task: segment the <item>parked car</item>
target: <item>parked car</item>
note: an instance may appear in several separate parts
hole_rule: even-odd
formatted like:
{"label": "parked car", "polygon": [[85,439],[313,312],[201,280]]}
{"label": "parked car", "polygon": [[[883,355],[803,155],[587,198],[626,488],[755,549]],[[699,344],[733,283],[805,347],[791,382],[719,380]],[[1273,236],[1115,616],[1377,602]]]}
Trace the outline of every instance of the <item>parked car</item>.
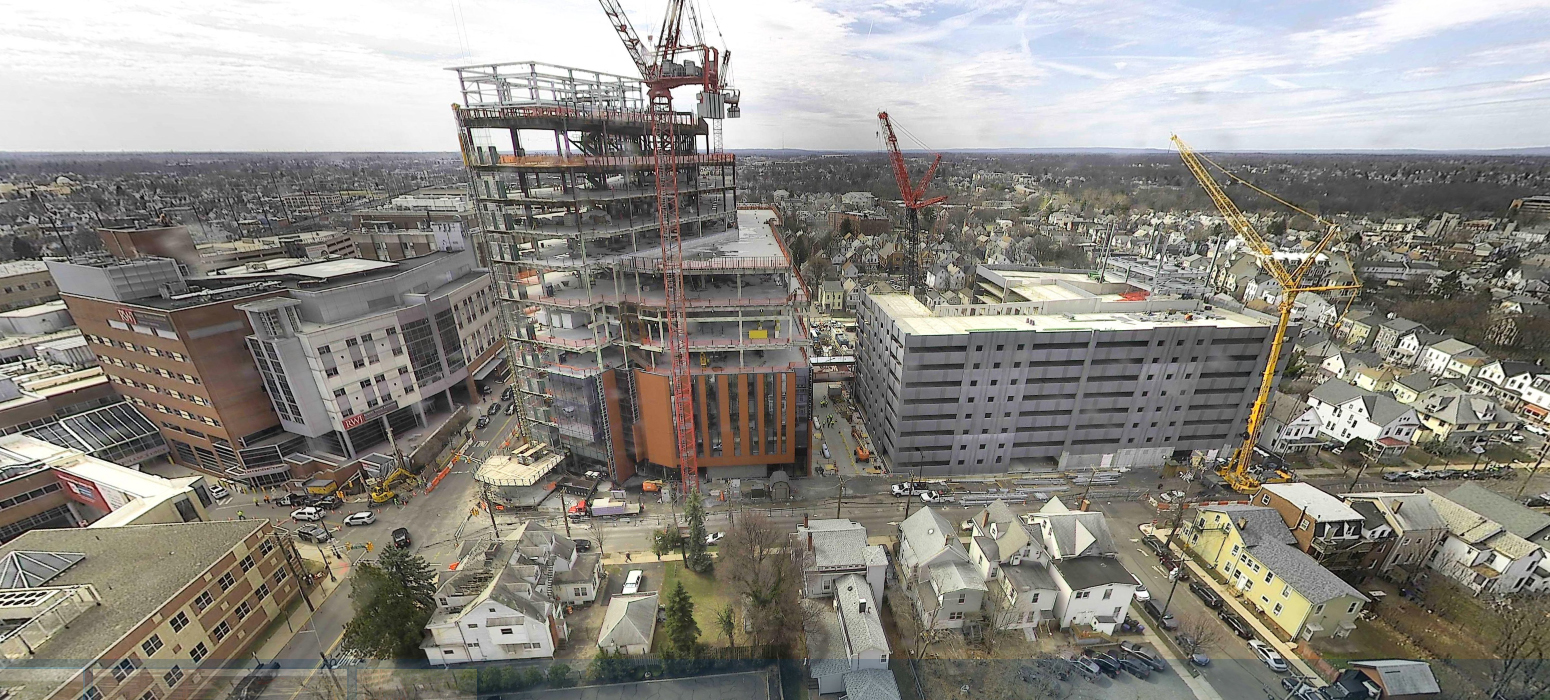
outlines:
{"label": "parked car", "polygon": [[1508,442],[1515,443],[1523,443],[1526,439],[1524,436],[1518,433],[1513,433],[1506,438]]}
{"label": "parked car", "polygon": [[1432,479],[1448,480],[1460,477],[1464,472],[1458,470],[1446,469],[1431,471]]}
{"label": "parked car", "polygon": [[1248,623],[1232,612],[1224,609],[1218,612],[1218,617],[1239,637],[1246,640],[1255,638],[1255,633]]}
{"label": "parked car", "polygon": [[290,517],[297,521],[319,521],[323,519],[324,515],[323,511],[318,508],[309,506],[297,509],[291,512]]}
{"label": "parked car", "polygon": [[592,548],[592,544],[590,540],[586,539],[574,539],[573,541],[576,551],[581,552],[589,552]]}
{"label": "parked car", "polygon": [[944,503],[951,502],[955,499],[937,491],[926,491],[919,494],[923,503]]}
{"label": "parked car", "polygon": [[1153,551],[1154,554],[1159,557],[1168,557],[1170,552],[1165,542],[1154,535],[1148,534],[1143,539],[1143,544]]}
{"label": "parked car", "polygon": [[408,548],[412,543],[412,539],[407,528],[402,527],[392,530],[391,535],[393,545],[402,548]]}
{"label": "parked car", "polygon": [[477,386],[478,392],[482,395],[487,395],[491,393],[491,387],[486,383],[479,383]]}
{"label": "parked car", "polygon": [[1433,476],[1431,472],[1422,469],[1405,472],[1409,479],[1419,481],[1430,480]]}
{"label": "parked car", "polygon": [[631,570],[627,575],[621,594],[626,595],[633,595],[639,593],[643,583],[644,575],[642,570]]}
{"label": "parked car", "polygon": [[509,416],[516,414],[518,409],[518,404],[513,402],[507,406],[503,414]]}
{"label": "parked car", "polygon": [[487,427],[490,423],[489,418],[484,416],[480,416],[476,422],[476,429],[483,429]]}
{"label": "parked car", "polygon": [[1102,667],[1090,657],[1074,655],[1066,660],[1081,674],[1089,680],[1095,679],[1098,675],[1103,674]]}
{"label": "parked car", "polygon": [[1190,655],[1188,660],[1193,665],[1199,667],[1205,667],[1210,665],[1210,659],[1205,653],[1197,652]]}
{"label": "parked car", "polygon": [[230,492],[223,486],[219,484],[212,484],[209,488],[209,493],[213,499],[219,500],[230,497]]}
{"label": "parked car", "polygon": [[311,494],[297,493],[286,493],[274,499],[274,503],[281,506],[292,507],[298,507],[311,505],[312,499]]}
{"label": "parked car", "polygon": [[706,546],[717,545],[725,536],[725,532],[712,532],[707,535],[705,542]]}
{"label": "parked car", "polygon": [[1189,583],[1190,590],[1209,608],[1214,610],[1218,610],[1222,608],[1224,604],[1222,597],[1213,590],[1208,584],[1203,581],[1196,580]]}
{"label": "parked car", "polygon": [[1177,629],[1178,624],[1171,614],[1164,615],[1161,609],[1156,605],[1155,601],[1149,600],[1141,603],[1142,608],[1148,616],[1157,621],[1162,628],[1166,630],[1172,630]]}
{"label": "parked car", "polygon": [[1109,653],[1102,652],[1092,654],[1088,657],[1098,666],[1101,672],[1111,678],[1115,678],[1120,670],[1119,658]]}
{"label": "parked car", "polygon": [[918,495],[921,492],[927,490],[925,484],[910,482],[905,482],[891,485],[890,490],[893,496],[898,497],[906,497]]}
{"label": "parked car", "polygon": [[1537,425],[1529,423],[1531,424],[1524,424],[1523,428],[1531,433],[1544,437],[1548,434],[1546,429]]}
{"label": "parked car", "polygon": [[1525,502],[1525,505],[1529,507],[1541,507],[1550,506],[1550,492],[1548,492],[1529,497]]}
{"label": "parked car", "polygon": [[1280,673],[1288,671],[1288,666],[1284,658],[1267,644],[1258,640],[1250,640],[1248,645],[1254,654],[1273,671]]}
{"label": "parked car", "polygon": [[1397,471],[1399,472],[1386,472],[1382,474],[1382,480],[1390,482],[1399,482],[1408,481],[1410,478],[1407,472]]}
{"label": "parked car", "polygon": [[503,389],[500,397],[502,401],[509,401],[513,399],[514,395],[514,387],[508,386]]}
{"label": "parked car", "polygon": [[1166,662],[1151,649],[1132,642],[1121,642],[1120,648],[1124,653],[1145,663],[1155,671],[1164,671],[1168,668]]}
{"label": "parked car", "polygon": [[1135,599],[1142,602],[1149,601],[1151,598],[1149,591],[1136,575],[1131,574],[1133,580],[1135,581],[1136,587],[1134,594]]}
{"label": "parked car", "polygon": [[344,525],[349,526],[360,526],[372,524],[376,521],[375,513],[371,511],[362,511],[351,514],[343,520]]}
{"label": "parked car", "polygon": [[313,506],[326,510],[335,510],[343,505],[343,501],[335,495],[327,495],[318,498],[314,501]]}
{"label": "parked car", "polygon": [[299,528],[294,532],[298,538],[308,542],[321,543],[329,541],[331,536],[327,529],[317,525],[308,525]]}
{"label": "parked car", "polygon": [[1142,661],[1131,657],[1123,656],[1118,659],[1123,670],[1139,679],[1147,679],[1151,674],[1152,668]]}

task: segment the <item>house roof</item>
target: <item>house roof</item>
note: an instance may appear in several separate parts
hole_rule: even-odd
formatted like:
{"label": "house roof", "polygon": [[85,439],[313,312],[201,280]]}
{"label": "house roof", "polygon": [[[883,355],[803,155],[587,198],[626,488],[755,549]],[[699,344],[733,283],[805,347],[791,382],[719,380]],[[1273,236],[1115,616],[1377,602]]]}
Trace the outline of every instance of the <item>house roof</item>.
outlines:
{"label": "house roof", "polygon": [[1412,410],[1389,395],[1367,391],[1343,381],[1332,379],[1316,387],[1310,394],[1310,398],[1332,405],[1342,405],[1356,399],[1363,401],[1371,422],[1378,425],[1388,425]]}
{"label": "house roof", "polygon": [[1265,542],[1279,542],[1294,545],[1296,538],[1286,526],[1280,514],[1273,509],[1258,506],[1240,505],[1212,505],[1202,507],[1198,510],[1209,512],[1220,512],[1228,516],[1233,522],[1246,546],[1252,547]]}
{"label": "house roof", "polygon": [[964,546],[956,539],[954,525],[929,506],[920,509],[900,524],[901,536],[916,561],[907,563],[915,565],[922,561],[931,559],[945,549],[954,549],[962,552]]}
{"label": "house roof", "polygon": [[1054,590],[1056,585],[1048,567],[1025,560],[1017,565],[1002,565],[1000,570],[1011,582],[1022,590]]}
{"label": "house roof", "polygon": [[1284,425],[1290,424],[1305,415],[1312,410],[1308,404],[1295,396],[1277,392],[1273,394],[1269,410],[1269,415]]}
{"label": "house roof", "polygon": [[863,669],[844,674],[845,696],[851,700],[899,700],[901,696],[892,671],[885,669]]}
{"label": "house roof", "polygon": [[1429,348],[1448,355],[1453,356],[1463,353],[1467,353],[1471,351],[1480,352],[1477,347],[1451,337],[1447,337],[1428,346]]}
{"label": "house roof", "polygon": [[1366,602],[1366,596],[1326,569],[1310,556],[1293,546],[1280,542],[1264,542],[1250,548],[1254,557],[1313,604],[1318,604],[1346,595]]}
{"label": "house roof", "polygon": [[854,529],[836,530],[822,530],[810,532],[815,562],[818,567],[847,567],[860,568],[866,565],[867,534],[864,528],[858,525]]}
{"label": "house roof", "polygon": [[1134,585],[1134,580],[1117,558],[1106,556],[1081,556],[1062,559],[1054,562],[1054,566],[1071,589],[1078,590],[1113,584],[1127,584]]}
{"label": "house roof", "polygon": [[1498,533],[1504,531],[1501,525],[1429,489],[1422,490],[1430,499],[1434,508],[1452,535],[1471,545],[1478,545]]}
{"label": "house roof", "polygon": [[1353,508],[1360,510],[1358,504],[1365,501],[1381,501],[1385,514],[1398,532],[1413,532],[1425,530],[1447,530],[1447,525],[1438,514],[1431,501],[1424,493],[1355,493],[1344,496]]}
{"label": "house roof", "polygon": [[1442,692],[1428,663],[1423,661],[1405,660],[1368,660],[1349,662],[1353,668],[1370,668],[1378,673],[1380,685],[1389,697],[1413,695],[1434,694]]}
{"label": "house roof", "polygon": [[1534,375],[1543,372],[1544,368],[1534,363],[1520,361],[1506,360],[1498,362],[1505,377],[1511,378],[1527,374]]}
{"label": "house roof", "polygon": [[1387,520],[1379,506],[1371,501],[1357,500],[1350,502],[1350,507],[1363,516],[1363,528],[1367,530],[1375,529],[1380,526],[1387,525]]}
{"label": "house roof", "polygon": [[1518,419],[1487,396],[1475,394],[1463,394],[1451,396],[1435,396],[1419,402],[1423,411],[1433,418],[1449,425],[1495,422],[1517,423]]}
{"label": "house roof", "polygon": [[[1061,558],[1068,557],[1113,554],[1117,551],[1103,514],[1096,512],[1069,511],[1056,499],[1052,499],[1035,517],[1045,523]],[[1051,508],[1058,507],[1058,511]]]}
{"label": "house roof", "polygon": [[1414,329],[1418,328],[1425,329],[1421,324],[1402,317],[1395,317],[1380,325],[1380,327],[1390,329],[1395,331],[1401,335]]}
{"label": "house roof", "polygon": [[1319,522],[1361,520],[1363,516],[1335,496],[1304,482],[1269,484],[1262,485],[1261,489],[1282,499],[1303,510],[1304,514]]}
{"label": "house roof", "polygon": [[1530,509],[1513,500],[1472,483],[1466,483],[1447,493],[1447,499],[1478,514],[1489,514],[1490,518],[1501,525],[1506,531],[1523,538],[1532,540],[1541,539],[1550,534],[1550,516]]}
{"label": "house roof", "polygon": [[937,593],[944,594],[961,590],[987,590],[983,578],[977,569],[965,562],[942,563],[929,568],[929,578]]}
{"label": "house roof", "polygon": [[598,647],[609,648],[642,645],[650,646],[654,632],[659,604],[658,593],[634,596],[617,596],[612,599],[605,613],[599,633]]}
{"label": "house roof", "polygon": [[[870,650],[888,652],[889,648],[879,613],[880,601],[872,599],[872,589],[864,577],[857,574],[847,574],[836,579],[834,587],[835,593],[835,604],[842,620],[851,655]],[[865,600],[867,611],[861,612],[861,604]]]}
{"label": "house roof", "polygon": [[1418,393],[1432,388],[1436,382],[1436,378],[1431,374],[1424,372],[1415,372],[1395,379],[1395,383],[1402,385]]}

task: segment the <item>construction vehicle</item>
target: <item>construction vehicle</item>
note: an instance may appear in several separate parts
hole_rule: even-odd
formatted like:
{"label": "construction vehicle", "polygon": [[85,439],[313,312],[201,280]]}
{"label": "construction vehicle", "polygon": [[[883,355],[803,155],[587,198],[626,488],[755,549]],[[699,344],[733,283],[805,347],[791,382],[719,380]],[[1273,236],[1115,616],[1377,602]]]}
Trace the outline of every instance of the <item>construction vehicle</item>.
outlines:
{"label": "construction vehicle", "polygon": [[867,447],[859,445],[855,449],[855,460],[858,462],[867,462],[870,458],[870,452]]}
{"label": "construction vehicle", "polygon": [[[1340,238],[1341,227],[1249,183],[1188,146],[1175,134],[1171,139],[1186,166],[1205,190],[1234,231],[1242,238],[1263,269],[1275,279],[1283,291],[1278,309],[1279,315],[1272,337],[1272,345],[1242,443],[1231,458],[1218,472],[1232,489],[1240,493],[1253,493],[1263,482],[1255,475],[1254,464],[1255,442],[1269,410],[1270,396],[1297,296],[1302,293],[1361,289],[1359,283],[1316,286],[1305,286],[1304,279],[1322,253]],[[1295,269],[1289,270],[1275,257],[1276,249],[1260,235],[1207,169],[1208,164],[1236,182],[1311,219],[1326,228],[1324,235]],[[1275,479],[1290,479],[1290,475],[1277,474]]]}
{"label": "construction vehicle", "polygon": [[378,480],[371,484],[370,493],[371,502],[380,504],[390,501],[397,495],[393,487],[406,479],[414,477],[411,473],[399,466],[386,477]]}
{"label": "construction vehicle", "polygon": [[926,199],[925,193],[941,161],[941,155],[937,154],[918,184],[913,183],[908,173],[893,125],[887,112],[883,111],[877,114],[884,131],[892,167],[907,214],[905,286],[910,295],[922,294],[925,286],[920,261],[922,246],[920,234],[919,211],[925,207],[945,201],[945,196]]}
{"label": "construction vehicle", "polygon": [[647,89],[651,152],[653,158],[656,205],[663,269],[666,354],[669,366],[670,394],[681,480],[686,492],[698,491],[700,485],[692,397],[680,212],[679,155],[682,144],[673,109],[672,89],[693,86],[699,87],[697,115],[712,122],[712,158],[724,156],[721,145],[722,119],[740,117],[740,92],[730,86],[730,51],[709,45],[697,9],[690,0],[668,0],[654,50],[642,42],[618,0],[600,0],[601,6],[637,68]]}
{"label": "construction vehicle", "polygon": [[643,492],[659,492],[665,484],[662,480],[647,480],[642,483],[642,488]]}

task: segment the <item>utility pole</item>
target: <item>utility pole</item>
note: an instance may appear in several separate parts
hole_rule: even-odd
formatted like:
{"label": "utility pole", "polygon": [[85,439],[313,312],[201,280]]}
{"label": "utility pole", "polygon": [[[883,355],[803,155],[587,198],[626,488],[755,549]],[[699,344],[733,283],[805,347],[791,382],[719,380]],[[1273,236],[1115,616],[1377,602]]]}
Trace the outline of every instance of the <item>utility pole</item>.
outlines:
{"label": "utility pole", "polygon": [[1535,464],[1532,468],[1530,473],[1518,490],[1516,494],[1515,498],[1520,498],[1527,486],[1543,464],[1546,457],[1547,451],[1550,451],[1550,438],[1546,438],[1543,442]]}
{"label": "utility pole", "polygon": [[571,537],[570,524],[570,516],[565,499],[565,491],[563,486],[557,489],[560,496],[560,500],[562,507],[562,520],[564,525],[567,538]]}
{"label": "utility pole", "polygon": [[1362,475],[1372,458],[1370,454],[1364,453],[1356,475],[1347,490],[1354,490]]}
{"label": "utility pole", "polygon": [[[1172,544],[1176,541],[1184,513],[1188,506],[1193,505],[1193,501],[1187,502],[1181,501],[1177,503],[1178,509],[1168,538],[1165,542],[1165,550],[1171,558],[1172,555]],[[1170,575],[1172,582],[1169,593],[1161,612],[1163,617],[1166,617],[1179,581],[1182,577],[1184,568],[1183,557],[1181,556],[1175,569]]]}
{"label": "utility pole", "polygon": [[[485,508],[489,516],[492,528],[492,533],[495,539],[499,539],[498,527],[494,515],[495,506],[490,496],[491,487],[487,484],[485,488],[484,499]],[[562,507],[563,505],[563,495],[562,497]]]}
{"label": "utility pole", "polygon": [[846,479],[840,478],[838,482],[839,486],[836,508],[836,519],[841,518],[841,510],[843,502],[843,498]]}

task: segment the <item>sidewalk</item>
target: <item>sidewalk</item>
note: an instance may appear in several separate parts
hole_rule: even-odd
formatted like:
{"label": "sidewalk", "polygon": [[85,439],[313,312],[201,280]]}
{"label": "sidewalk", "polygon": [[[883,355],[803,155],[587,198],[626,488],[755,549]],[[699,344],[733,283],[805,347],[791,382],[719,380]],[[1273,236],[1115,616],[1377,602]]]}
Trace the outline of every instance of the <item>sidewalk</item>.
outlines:
{"label": "sidewalk", "polygon": [[[284,620],[288,625],[283,629],[276,629],[272,635],[250,651],[260,659],[272,659],[278,656],[300,630],[304,629],[315,613],[306,603],[298,599],[294,603],[289,615],[276,621]],[[347,559],[342,561],[330,557],[330,567],[335,575],[332,580],[325,574],[308,594],[314,607],[321,607],[346,579],[350,573],[352,562]],[[314,551],[312,556],[299,549],[303,559],[313,562],[321,562]]]}
{"label": "sidewalk", "polygon": [[1198,700],[1224,700],[1204,676],[1193,674],[1188,666],[1189,662],[1179,658],[1174,654],[1172,645],[1167,643],[1154,632],[1152,626],[1146,625],[1142,632],[1143,637],[1172,665],[1173,669]]}
{"label": "sidewalk", "polygon": [[1282,655],[1285,659],[1299,674],[1316,682],[1320,686],[1325,685],[1323,678],[1274,632],[1259,619],[1258,614],[1242,603],[1236,592],[1218,583],[1209,571],[1200,566],[1187,554],[1174,548],[1190,571],[1192,576],[1210,586],[1240,618],[1246,621],[1255,631],[1258,637]]}

